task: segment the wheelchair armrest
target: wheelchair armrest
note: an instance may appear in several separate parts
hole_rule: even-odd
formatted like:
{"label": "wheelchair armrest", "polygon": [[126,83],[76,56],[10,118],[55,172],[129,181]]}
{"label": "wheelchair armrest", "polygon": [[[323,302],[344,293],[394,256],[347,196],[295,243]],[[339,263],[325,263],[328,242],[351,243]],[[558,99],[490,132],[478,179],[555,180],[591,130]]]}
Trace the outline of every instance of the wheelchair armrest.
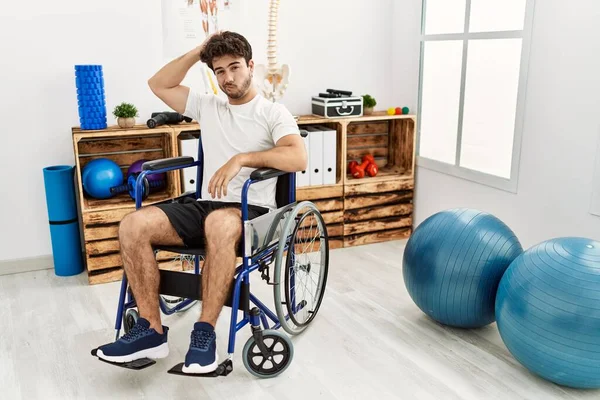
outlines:
{"label": "wheelchair armrest", "polygon": [[288,172],[272,168],[260,168],[253,171],[250,176],[251,179],[257,181],[262,181],[268,179],[274,178],[279,176],[287,174]]}
{"label": "wheelchair armrest", "polygon": [[148,161],[143,163],[142,168],[144,170],[153,171],[162,169],[166,168],[179,167],[183,167],[190,164],[194,163],[193,157],[187,156],[180,156],[178,157],[167,158]]}

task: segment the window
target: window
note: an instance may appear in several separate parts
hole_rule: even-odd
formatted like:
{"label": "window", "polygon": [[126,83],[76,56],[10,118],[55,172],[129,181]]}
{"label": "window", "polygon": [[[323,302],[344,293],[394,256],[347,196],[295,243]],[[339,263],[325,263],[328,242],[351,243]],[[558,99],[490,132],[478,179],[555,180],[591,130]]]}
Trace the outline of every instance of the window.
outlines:
{"label": "window", "polygon": [[533,0],[423,0],[419,102],[418,165],[510,191],[516,192],[529,51],[529,43],[533,14]]}

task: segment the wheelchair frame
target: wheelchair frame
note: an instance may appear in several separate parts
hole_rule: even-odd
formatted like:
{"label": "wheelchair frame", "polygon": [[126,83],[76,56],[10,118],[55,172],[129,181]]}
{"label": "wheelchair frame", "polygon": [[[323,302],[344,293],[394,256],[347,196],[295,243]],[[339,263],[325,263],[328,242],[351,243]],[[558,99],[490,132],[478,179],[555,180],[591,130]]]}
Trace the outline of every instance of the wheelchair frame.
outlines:
{"label": "wheelchair frame", "polygon": [[[246,239],[245,229],[248,218],[248,192],[252,184],[269,179],[283,177],[288,173],[288,199],[286,204],[277,204],[278,209],[296,204],[296,174],[269,168],[262,168],[254,171],[244,185],[242,192],[242,234],[243,262],[235,270],[231,304],[226,302],[225,306],[230,306],[232,310],[229,324],[228,355],[226,362],[230,363],[234,351],[237,332],[249,323],[252,327],[255,336],[261,324],[267,329],[278,330],[282,325],[276,313],[250,292],[250,274],[265,264],[270,264],[274,259],[279,243],[273,243],[252,255],[248,246],[252,246]],[[195,259],[194,273],[160,270],[161,280],[159,291],[159,303],[161,311],[167,316],[181,311],[198,300],[202,300],[201,275],[199,265],[199,257],[203,254],[193,254]],[[149,174],[156,174],[193,167],[197,167],[197,179],[195,199],[201,198],[201,193],[203,174],[203,157],[201,141],[199,139],[198,161],[194,161],[192,157],[177,157],[146,162],[136,180],[135,187],[136,210],[142,208],[142,193],[149,190],[145,177]],[[123,315],[125,311],[137,305],[128,287],[128,281],[124,271],[121,285],[117,315],[115,325],[117,341],[120,335],[121,324],[124,320]],[[170,295],[179,296],[184,299],[173,307],[167,305],[161,295]],[[292,275],[290,283],[291,296],[295,299],[295,279]],[[291,308],[294,313],[304,306],[292,300]],[[189,196],[191,192],[179,197],[167,200],[172,201]],[[238,321],[238,310],[244,311],[242,318]],[[273,322],[273,326],[269,326],[268,318]],[[255,306],[250,310],[250,302]],[[286,243],[285,250],[290,248]],[[285,320],[289,319],[288,313]],[[181,288],[187,285],[187,289]]]}

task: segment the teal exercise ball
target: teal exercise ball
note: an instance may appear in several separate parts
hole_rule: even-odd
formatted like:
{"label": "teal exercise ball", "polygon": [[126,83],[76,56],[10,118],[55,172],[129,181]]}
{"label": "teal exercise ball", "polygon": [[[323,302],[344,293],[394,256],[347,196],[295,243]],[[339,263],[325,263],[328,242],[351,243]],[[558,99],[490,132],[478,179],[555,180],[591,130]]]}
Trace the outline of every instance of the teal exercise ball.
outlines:
{"label": "teal exercise ball", "polygon": [[471,209],[461,208],[443,211],[430,216],[417,227],[407,242],[403,257],[403,277],[409,295],[422,312],[441,324],[462,328],[479,328],[495,321],[495,301],[497,288],[503,274],[513,260],[524,251],[514,232],[498,218],[488,213]]}
{"label": "teal exercise ball", "polygon": [[97,199],[106,199],[112,197],[113,195],[110,191],[111,187],[120,186],[123,182],[123,173],[118,164],[115,162],[107,158],[98,158],[87,163],[82,170],[82,185],[85,192],[90,196]]}
{"label": "teal exercise ball", "polygon": [[545,241],[529,249],[514,260],[500,281],[496,302],[497,323],[500,335],[511,354],[529,371],[545,379],[560,385],[581,389],[600,389],[600,242],[589,239],[576,237],[563,237]]}

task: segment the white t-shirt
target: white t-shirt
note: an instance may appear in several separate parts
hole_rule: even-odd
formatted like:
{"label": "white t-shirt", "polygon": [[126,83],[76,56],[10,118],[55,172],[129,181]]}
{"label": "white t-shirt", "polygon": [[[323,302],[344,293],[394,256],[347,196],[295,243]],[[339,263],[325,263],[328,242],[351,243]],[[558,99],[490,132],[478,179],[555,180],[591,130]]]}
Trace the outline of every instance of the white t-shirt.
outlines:
{"label": "white t-shirt", "polygon": [[[215,172],[237,154],[241,153],[265,151],[273,148],[279,139],[290,134],[299,134],[299,129],[291,113],[281,104],[271,102],[258,94],[248,103],[240,105],[231,105],[227,100],[212,94],[199,94],[190,89],[184,115],[197,121],[200,126],[204,158],[204,164],[201,194],[201,200],[209,200],[241,203],[241,194],[244,183],[255,169],[244,167],[228,184],[227,195],[213,198],[208,191],[208,185]],[[248,194],[248,203],[273,209],[278,208],[275,201],[276,179],[269,179],[251,185]]]}

